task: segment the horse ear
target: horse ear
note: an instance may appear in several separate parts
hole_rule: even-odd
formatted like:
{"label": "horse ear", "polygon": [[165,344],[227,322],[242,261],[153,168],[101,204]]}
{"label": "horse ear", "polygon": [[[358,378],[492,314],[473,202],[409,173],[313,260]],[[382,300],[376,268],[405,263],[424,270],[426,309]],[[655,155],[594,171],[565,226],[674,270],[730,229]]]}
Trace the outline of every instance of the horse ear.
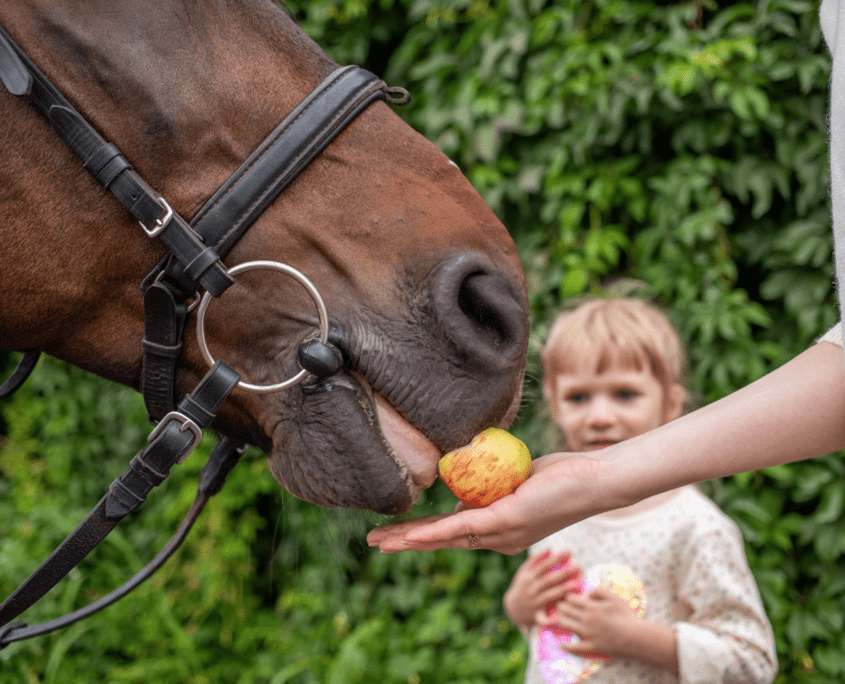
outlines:
{"label": "horse ear", "polygon": [[5,32],[0,29],[0,78],[6,88],[12,95],[19,96],[30,95],[33,79],[32,75],[15,51]]}

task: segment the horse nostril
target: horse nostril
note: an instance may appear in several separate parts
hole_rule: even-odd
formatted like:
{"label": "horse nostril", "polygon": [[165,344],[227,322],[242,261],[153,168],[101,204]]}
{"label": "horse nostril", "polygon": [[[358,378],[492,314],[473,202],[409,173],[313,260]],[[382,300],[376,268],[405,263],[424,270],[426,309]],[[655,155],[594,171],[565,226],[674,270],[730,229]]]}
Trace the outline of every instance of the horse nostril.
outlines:
{"label": "horse nostril", "polygon": [[438,325],[459,352],[462,363],[487,371],[503,370],[512,363],[515,357],[524,353],[528,332],[528,323],[526,305],[516,284],[504,273],[494,268],[487,260],[476,254],[464,254],[450,260],[439,269],[434,286],[433,301]]}
{"label": "horse nostril", "polygon": [[483,337],[490,346],[503,347],[514,337],[513,322],[503,309],[503,302],[507,302],[511,296],[502,277],[479,272],[468,275],[461,284],[458,296],[458,306],[479,337]]}

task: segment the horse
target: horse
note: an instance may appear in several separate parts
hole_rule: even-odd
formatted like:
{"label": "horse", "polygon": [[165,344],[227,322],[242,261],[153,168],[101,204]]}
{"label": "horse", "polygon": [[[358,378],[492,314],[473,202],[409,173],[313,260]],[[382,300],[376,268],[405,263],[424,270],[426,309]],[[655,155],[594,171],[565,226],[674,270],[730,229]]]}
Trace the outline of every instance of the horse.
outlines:
{"label": "horse", "polygon": [[[410,128],[383,100],[363,110],[264,211],[226,256],[226,267],[261,260],[290,264],[317,286],[328,311],[327,341],[342,354],[342,369],[330,377],[311,376],[282,393],[258,394],[236,389],[222,405],[212,426],[220,434],[264,450],[278,483],[296,496],[322,506],[367,509],[394,515],[408,510],[436,477],[438,459],[488,426],[508,427],[519,408],[528,339],[527,291],[521,264],[510,234],[453,163],[430,142]],[[268,0],[51,0],[0,4],[0,25],[103,138],[116,145],[135,170],[182,216],[192,217],[286,115],[338,67],[279,6]],[[0,89],[0,237],[0,343],[4,350],[43,352],[121,384],[141,390],[144,330],[142,282],[167,253],[83,167],[31,104]],[[207,308],[207,347],[251,383],[274,383],[299,371],[297,346],[320,326],[311,296],[294,280],[278,273],[239,273],[233,286]],[[176,364],[176,397],[187,394],[208,370],[199,341],[188,334]]]}

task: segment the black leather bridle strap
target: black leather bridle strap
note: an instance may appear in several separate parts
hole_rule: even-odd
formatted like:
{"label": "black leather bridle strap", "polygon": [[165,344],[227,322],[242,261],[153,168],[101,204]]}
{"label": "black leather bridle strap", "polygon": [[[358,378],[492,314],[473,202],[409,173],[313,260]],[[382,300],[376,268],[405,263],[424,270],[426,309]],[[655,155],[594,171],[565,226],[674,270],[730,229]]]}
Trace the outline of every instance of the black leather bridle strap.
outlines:
{"label": "black leather bridle strap", "polygon": [[316,156],[354,119],[374,101],[387,99],[387,85],[372,73],[356,66],[348,66],[336,70],[283,120],[246,161],[208,201],[193,218],[191,223],[207,244],[214,245],[219,254],[226,254],[265,209]]}
{"label": "black leather bridle strap", "polygon": [[23,355],[15,369],[9,377],[0,387],[0,400],[3,400],[13,395],[18,388],[24,383],[31,373],[40,357],[40,352],[36,351],[26,351]]}
{"label": "black leather bridle strap", "polygon": [[241,375],[218,360],[191,395],[186,396],[179,404],[179,413],[172,413],[165,417],[150,437],[151,445],[133,458],[127,471],[113,482],[106,494],[84,520],[42,564],[0,607],[0,626],[7,624],[43,596],[105,538],[124,517],[142,505],[148,493],[166,479],[172,467],[183,460],[202,438],[201,429],[209,425],[221,403],[237,385]]}
{"label": "black leather bridle strap", "polygon": [[10,623],[0,629],[0,649],[12,642],[42,635],[70,625],[107,607],[126,595],[155,573],[179,547],[186,537],[208,500],[221,489],[229,472],[238,462],[242,453],[241,447],[225,437],[220,437],[200,475],[197,494],[189,512],[169,541],[149,563],[121,586],[95,601],[67,615],[42,623],[30,626],[20,622]]}
{"label": "black leather bridle strap", "polygon": [[[265,139],[250,156],[213,195],[191,220],[191,225],[206,245],[212,246],[217,254],[224,258],[241,237],[268,206],[326,147],[354,119],[373,102],[381,100],[400,105],[408,102],[410,98],[405,89],[388,87],[385,82],[367,70],[353,65],[337,69],[301,102]],[[166,271],[169,280],[179,284],[184,291],[193,292],[191,279],[185,279],[182,265],[170,259]],[[161,262],[141,285],[151,283],[165,265]]]}
{"label": "black leather bridle strap", "polygon": [[28,94],[33,105],[47,117],[56,132],[83,161],[86,169],[103,187],[111,191],[139,222],[150,237],[157,237],[179,261],[185,274],[216,296],[220,296],[233,282],[213,249],[207,247],[181,216],[171,210],[161,196],[146,183],[114,145],[106,142],[86,120],[82,117],[14,42],[0,27],[0,79],[11,93],[18,95]]}
{"label": "black leather bridle strap", "polygon": [[183,344],[182,340],[187,311],[187,305],[177,300],[176,292],[158,279],[144,293],[145,336],[142,344],[144,356],[140,387],[149,416],[151,420],[159,420],[175,407],[175,384],[177,360],[181,354]]}

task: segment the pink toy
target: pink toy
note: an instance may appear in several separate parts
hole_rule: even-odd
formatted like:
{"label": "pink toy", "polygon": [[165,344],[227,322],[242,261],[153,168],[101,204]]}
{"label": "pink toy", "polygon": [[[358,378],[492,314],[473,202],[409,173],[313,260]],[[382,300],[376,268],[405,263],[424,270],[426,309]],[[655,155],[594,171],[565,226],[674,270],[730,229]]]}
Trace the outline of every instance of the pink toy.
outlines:
{"label": "pink toy", "polygon": [[[589,678],[607,662],[607,657],[585,658],[571,654],[561,648],[561,643],[578,644],[579,638],[576,634],[559,628],[545,627],[539,631],[536,656],[540,671],[546,684],[576,684]],[[636,575],[625,566],[614,564],[601,564],[593,567],[587,572],[581,586],[581,592],[587,592],[601,585],[606,587],[626,600],[638,617],[644,617],[646,606],[646,598],[644,585]],[[549,614],[554,615],[554,608],[549,608]]]}

